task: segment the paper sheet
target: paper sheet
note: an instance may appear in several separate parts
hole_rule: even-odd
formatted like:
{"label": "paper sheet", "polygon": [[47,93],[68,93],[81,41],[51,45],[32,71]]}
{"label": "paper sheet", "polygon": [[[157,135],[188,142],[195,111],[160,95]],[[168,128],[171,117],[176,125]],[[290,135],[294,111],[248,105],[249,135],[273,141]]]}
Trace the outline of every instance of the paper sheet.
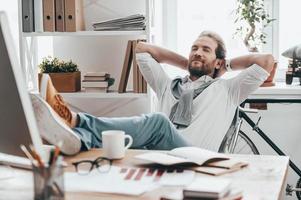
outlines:
{"label": "paper sheet", "polygon": [[67,191],[76,192],[81,191],[107,193],[123,194],[128,195],[140,195],[145,192],[150,191],[154,189],[163,185],[176,186],[185,186],[189,184],[194,180],[195,172],[188,170],[184,170],[178,171],[176,170],[170,171],[162,169],[140,168],[124,168],[112,166],[108,173],[101,173],[95,169],[91,171],[88,175],[80,175],[76,173],[72,172],[65,173],[65,190]]}

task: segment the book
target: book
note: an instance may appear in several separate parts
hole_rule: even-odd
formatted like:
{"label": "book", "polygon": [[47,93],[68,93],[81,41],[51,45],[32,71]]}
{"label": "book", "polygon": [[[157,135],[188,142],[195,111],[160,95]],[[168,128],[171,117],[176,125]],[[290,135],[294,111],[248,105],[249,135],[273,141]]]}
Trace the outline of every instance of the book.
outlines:
{"label": "book", "polygon": [[133,43],[130,39],[127,44],[124,60],[123,66],[120,79],[118,90],[119,93],[123,93],[126,92],[126,89],[130,72],[130,70],[132,63],[133,56],[132,47],[132,43]]}
{"label": "book", "polygon": [[99,22],[93,23],[92,27],[97,27],[107,25],[115,25],[129,24],[134,23],[145,22],[145,18],[144,15],[138,14],[134,14],[136,15],[131,15],[126,17],[113,19],[111,20],[107,20]]}
{"label": "book", "polygon": [[107,93],[108,89],[107,87],[83,87],[84,91],[87,92],[94,93],[92,92],[99,93]]}
{"label": "book", "polygon": [[82,87],[88,88],[91,87],[96,88],[94,87],[107,88],[108,86],[108,82],[106,81],[84,81],[86,80],[82,81]]}
{"label": "book", "polygon": [[105,72],[86,72],[84,75],[84,77],[88,77],[93,76],[91,77],[102,76],[108,77],[111,75],[109,73]]}
{"label": "book", "polygon": [[192,167],[190,169],[195,171],[198,172],[207,174],[215,176],[223,175],[224,174],[234,172],[239,170],[249,165],[247,164],[249,163],[239,161],[239,160],[234,159],[230,159],[228,160],[224,160],[212,162],[207,163],[206,166],[202,166]]}
{"label": "book", "polygon": [[168,166],[180,164],[195,164],[200,166],[211,162],[225,160],[229,160],[230,158],[223,154],[211,151],[196,147],[179,147],[181,148],[176,148],[169,151],[165,153],[163,152],[151,152],[137,155],[135,158],[143,160],[162,165]]}
{"label": "book", "polygon": [[[175,191],[171,193],[167,193],[163,194],[160,198],[160,200],[188,200],[205,199],[203,198],[190,198],[188,197],[184,198],[182,190],[175,190]],[[225,197],[220,198],[217,200],[242,200],[243,196],[242,190],[236,189],[238,188],[233,188],[231,187],[230,191],[228,193]]]}
{"label": "book", "polygon": [[137,41],[133,41],[132,47],[133,57],[133,89],[134,93],[138,93],[138,69],[139,71],[138,66],[136,59],[136,55],[135,48],[136,50]]}
{"label": "book", "polygon": [[225,197],[230,191],[231,181],[228,179],[215,178],[207,177],[198,177],[189,185],[185,188],[184,187],[183,193],[184,199],[202,198],[207,199],[217,199]]}
{"label": "book", "polygon": [[108,77],[102,76],[84,76],[84,81],[92,81],[90,82],[95,81],[105,81],[109,78]]}
{"label": "book", "polygon": [[228,195],[230,191],[231,181],[232,180],[219,178],[205,177],[198,177],[189,185],[183,190],[183,195],[184,199],[219,199],[224,197]]}

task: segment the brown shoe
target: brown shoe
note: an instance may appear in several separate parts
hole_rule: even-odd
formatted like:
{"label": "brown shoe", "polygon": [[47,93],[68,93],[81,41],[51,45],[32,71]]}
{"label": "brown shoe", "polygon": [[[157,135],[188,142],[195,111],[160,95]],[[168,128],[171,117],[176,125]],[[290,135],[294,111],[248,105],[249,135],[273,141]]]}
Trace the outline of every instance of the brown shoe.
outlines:
{"label": "brown shoe", "polygon": [[41,96],[52,108],[64,121],[69,127],[72,127],[73,117],[73,116],[72,112],[63,98],[57,91],[54,86],[49,75],[47,74],[43,74],[40,80],[40,85],[39,89]]}

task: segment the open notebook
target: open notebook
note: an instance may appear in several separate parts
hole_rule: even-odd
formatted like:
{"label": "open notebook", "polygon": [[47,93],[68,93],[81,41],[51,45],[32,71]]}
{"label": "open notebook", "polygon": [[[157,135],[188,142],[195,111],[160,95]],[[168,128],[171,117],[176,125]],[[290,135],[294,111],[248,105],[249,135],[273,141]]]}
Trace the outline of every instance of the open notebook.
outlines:
{"label": "open notebook", "polygon": [[164,152],[158,152],[154,151],[147,153],[140,154],[134,157],[137,159],[143,160],[149,162],[146,164],[158,164],[166,166],[172,166],[179,165],[187,167],[195,171],[213,175],[218,175],[237,170],[243,167],[247,166],[247,163],[232,159],[224,154],[218,153],[200,148],[196,147],[179,147],[181,148],[176,148],[170,151]]}

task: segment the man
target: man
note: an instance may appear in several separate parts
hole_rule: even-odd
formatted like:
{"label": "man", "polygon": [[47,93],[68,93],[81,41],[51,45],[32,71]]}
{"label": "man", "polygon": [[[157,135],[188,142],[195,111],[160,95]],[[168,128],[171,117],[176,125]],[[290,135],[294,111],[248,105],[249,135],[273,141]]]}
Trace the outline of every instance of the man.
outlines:
{"label": "man", "polygon": [[[158,113],[129,118],[99,118],[83,113],[73,114],[55,90],[48,77],[41,81],[41,92],[43,99],[36,95],[32,95],[34,107],[37,114],[39,128],[42,135],[49,143],[56,144],[60,140],[64,140],[63,152],[67,154],[77,153],[80,149],[84,150],[94,147],[102,147],[101,131],[113,129],[123,130],[132,136],[134,141],[132,148],[163,149],[170,149],[182,146],[194,145],[217,151],[232,120],[237,106],[267,78],[273,65],[273,57],[269,55],[249,55],[233,59],[230,64],[233,69],[240,69],[247,68],[235,78],[228,80],[218,78],[226,71],[225,65],[229,66],[229,62],[225,62],[226,51],[223,41],[217,34],[210,32],[203,32],[192,45],[191,52],[188,59],[165,49],[144,43],[137,43],[137,60],[142,73],[149,84],[156,93],[159,100],[159,109],[170,117],[173,124],[163,115]],[[160,62],[165,62],[188,70],[190,75],[181,79],[171,80],[162,69]],[[52,109],[62,118],[58,119]],[[65,124],[59,123],[63,119]]]}
{"label": "man", "polygon": [[[158,109],[167,115],[183,136],[194,145],[212,150],[217,151],[233,119],[237,107],[254,91],[265,81],[272,69],[274,62],[272,55],[255,54],[238,57],[231,60],[225,60],[226,55],[226,51],[224,43],[222,39],[218,34],[208,31],[203,31],[193,44],[190,51],[189,59],[162,48],[145,43],[139,42],[136,49],[137,55],[137,59],[141,72],[148,83],[157,95],[158,101]],[[172,81],[165,72],[159,63],[167,63],[189,71],[189,75],[183,78],[178,78]],[[243,70],[239,75],[234,78],[228,80],[220,78],[227,70]]]}
{"label": "man", "polygon": [[47,74],[44,74],[41,79],[40,84],[40,93],[32,93],[30,94],[37,121],[39,131],[43,139],[45,139],[48,143],[56,145],[61,141],[63,142],[61,149],[62,152],[68,155],[76,154],[81,150],[88,150],[91,148],[97,148],[102,147],[102,143],[101,132],[107,130],[122,130],[133,137],[133,143],[131,148],[146,149],[152,149],[169,150],[177,147],[188,146],[190,145],[177,131],[173,125],[164,114],[156,113],[148,114],[137,117],[111,118],[106,118],[102,117],[98,118],[85,113],[75,113],[71,111],[61,96],[59,95],[54,87],[50,78]]}

